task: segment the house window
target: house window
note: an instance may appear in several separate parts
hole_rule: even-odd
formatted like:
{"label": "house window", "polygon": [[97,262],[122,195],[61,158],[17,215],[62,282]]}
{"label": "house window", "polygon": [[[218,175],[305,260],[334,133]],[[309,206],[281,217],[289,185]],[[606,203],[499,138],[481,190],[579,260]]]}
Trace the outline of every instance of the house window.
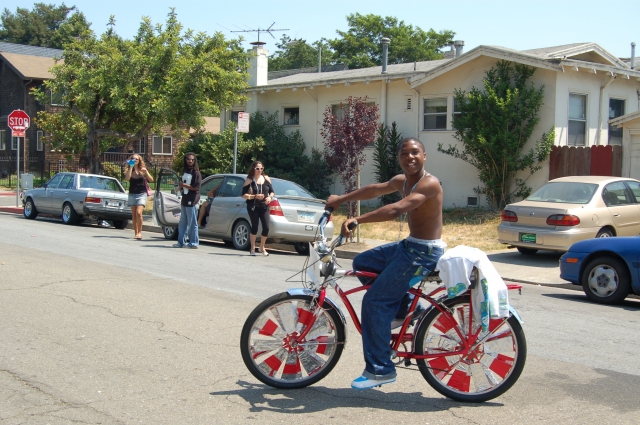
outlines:
{"label": "house window", "polygon": [[569,109],[568,132],[568,140],[567,144],[570,146],[585,146],[586,136],[586,112],[587,96],[583,95],[570,93],[569,98]]}
{"label": "house window", "polygon": [[37,151],[43,151],[44,147],[44,142],[43,140],[44,136],[44,132],[42,131],[37,131]]}
{"label": "house window", "polygon": [[6,130],[0,130],[0,150],[5,150],[6,148]]}
{"label": "house window", "polygon": [[172,155],[172,136],[159,136],[153,135],[153,155]]}
{"label": "house window", "polygon": [[18,146],[18,137],[12,137],[11,148],[11,150],[16,150],[17,152]]}
{"label": "house window", "polygon": [[[609,119],[613,119],[625,114],[625,100],[617,99],[609,99]],[[608,138],[608,145],[622,145],[622,129],[621,127],[609,125]]]}
{"label": "house window", "polygon": [[51,105],[54,106],[62,106],[64,105],[63,100],[63,95],[64,94],[51,91],[50,90],[51,101]]}
{"label": "house window", "polygon": [[453,101],[453,109],[452,125],[452,129],[456,129],[455,125],[453,125],[453,124],[455,121],[455,119],[460,117],[462,113],[460,110],[459,105],[456,101],[456,99],[454,96]]}
{"label": "house window", "polygon": [[292,107],[290,108],[284,108],[284,115],[283,113],[284,120],[283,124],[286,125],[299,125],[299,107]]}
{"label": "house window", "polygon": [[432,99],[424,99],[424,107],[423,130],[447,130],[447,98],[434,98]]}
{"label": "house window", "polygon": [[142,137],[138,142],[138,147],[137,152],[140,154],[145,154],[146,152],[146,145],[147,139],[146,137]]}
{"label": "house window", "polygon": [[342,122],[344,119],[345,112],[349,105],[345,104],[335,104],[331,106],[332,110],[332,115],[336,116],[339,122]]}

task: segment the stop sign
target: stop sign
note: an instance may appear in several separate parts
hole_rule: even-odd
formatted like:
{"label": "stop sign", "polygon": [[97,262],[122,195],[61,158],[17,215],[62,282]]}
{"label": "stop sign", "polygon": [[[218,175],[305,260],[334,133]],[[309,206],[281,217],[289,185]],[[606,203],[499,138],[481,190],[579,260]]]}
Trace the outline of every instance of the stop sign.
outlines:
{"label": "stop sign", "polygon": [[27,113],[21,110],[15,110],[8,115],[8,125],[13,132],[13,137],[24,137],[24,133],[26,129],[30,126],[30,118]]}

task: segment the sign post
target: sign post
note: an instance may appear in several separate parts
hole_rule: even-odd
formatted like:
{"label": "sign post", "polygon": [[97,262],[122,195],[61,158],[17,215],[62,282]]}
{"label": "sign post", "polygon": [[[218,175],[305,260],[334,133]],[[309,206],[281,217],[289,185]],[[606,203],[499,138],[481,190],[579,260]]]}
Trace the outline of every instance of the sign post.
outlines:
{"label": "sign post", "polygon": [[246,112],[238,112],[238,121],[234,136],[234,146],[233,169],[233,173],[236,174],[237,152],[237,138],[238,132],[249,133],[249,122],[250,114]]}
{"label": "sign post", "polygon": [[26,112],[18,109],[11,112],[8,116],[8,125],[12,131],[12,142],[14,137],[17,138],[17,147],[16,170],[16,207],[19,207],[20,177],[20,138],[25,138],[25,131],[30,125],[30,118]]}

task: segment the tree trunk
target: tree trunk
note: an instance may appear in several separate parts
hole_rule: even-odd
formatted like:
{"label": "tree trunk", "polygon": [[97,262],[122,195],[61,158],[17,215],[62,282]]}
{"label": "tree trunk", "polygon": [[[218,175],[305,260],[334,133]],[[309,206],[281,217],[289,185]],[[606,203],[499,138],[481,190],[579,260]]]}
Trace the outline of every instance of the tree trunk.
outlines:
{"label": "tree trunk", "polygon": [[96,134],[95,129],[91,129],[88,133],[87,137],[87,141],[86,154],[89,165],[89,172],[93,174],[102,174],[100,160],[99,143],[99,139]]}

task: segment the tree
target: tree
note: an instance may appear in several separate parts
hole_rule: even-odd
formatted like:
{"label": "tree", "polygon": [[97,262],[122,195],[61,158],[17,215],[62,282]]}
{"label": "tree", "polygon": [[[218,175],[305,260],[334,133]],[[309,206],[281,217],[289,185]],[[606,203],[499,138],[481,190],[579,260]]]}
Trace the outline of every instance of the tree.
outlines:
{"label": "tree", "polygon": [[[484,84],[484,92],[474,87],[468,93],[460,89],[455,89],[455,103],[460,113],[454,116],[453,125],[456,130],[455,137],[464,146],[461,153],[456,146],[450,146],[445,150],[440,143],[437,151],[453,156],[471,164],[478,170],[478,177],[485,186],[477,191],[486,195],[491,207],[501,208],[511,201],[513,196],[524,197],[528,196],[531,190],[525,183],[528,178],[541,168],[540,163],[548,158],[555,138],[555,133],[553,128],[542,136],[527,153],[522,152],[539,120],[538,113],[543,103],[544,86],[537,87],[527,82],[534,73],[535,68],[500,60],[495,66],[485,73]],[[522,171],[529,172],[524,178],[515,177]]]}
{"label": "tree", "polygon": [[75,138],[80,127],[86,138],[76,149],[84,148],[92,172],[100,172],[99,156],[109,147],[141,139],[151,131],[162,135],[166,129],[179,133],[179,128],[200,128],[204,123],[203,116],[217,113],[221,106],[226,107],[245,100],[243,93],[248,86],[247,79],[248,56],[238,40],[225,40],[221,32],[208,37],[205,33],[194,34],[190,29],[184,33],[172,8],[164,27],[152,24],[148,17],[144,19],[134,40],[124,40],[115,33],[113,15],[110,20],[109,29],[99,38],[89,35],[65,44],[63,63],[56,64],[52,69],[53,79],[45,82],[45,88],[33,91],[41,102],[46,102],[48,91],[61,94],[65,107],[59,117],[45,111],[37,113],[36,122],[41,129],[52,134],[50,141],[75,140],[66,136],[66,129],[75,129]]}
{"label": "tree", "polygon": [[281,37],[281,41],[275,45],[280,49],[274,53],[269,60],[269,71],[294,69],[318,66],[319,53],[318,49],[322,49],[321,61],[323,65],[331,64],[332,51],[326,40],[322,39],[311,44],[307,44],[306,40],[293,40],[285,34]]}
{"label": "tree", "polygon": [[335,51],[333,61],[347,63],[350,69],[378,66],[382,65],[382,55],[381,38],[386,37],[391,39],[388,54],[388,64],[395,64],[440,59],[443,55],[440,49],[453,39],[455,33],[449,30],[445,30],[438,32],[432,29],[425,31],[418,27],[414,27],[392,17],[383,17],[371,14],[363,15],[356,13],[347,16],[349,31],[337,31],[341,37],[328,42]]}
{"label": "tree", "polygon": [[75,6],[68,7],[63,4],[57,7],[53,4],[35,3],[33,10],[17,7],[15,15],[5,8],[1,17],[0,34],[0,41],[28,45],[62,49],[66,43],[70,42],[76,37],[82,37],[91,32],[90,26],[83,13],[76,10]]}
{"label": "tree", "polygon": [[[335,114],[331,106],[326,107],[321,134],[324,139],[325,151],[325,157],[329,165],[340,174],[343,185],[347,193],[357,189],[357,176],[361,167],[365,162],[364,148],[374,142],[378,125],[379,114],[377,104],[366,102],[366,98],[348,97],[345,105],[341,102]],[[348,215],[352,217],[356,215],[356,205],[354,201],[348,204]]]}
{"label": "tree", "polygon": [[259,138],[264,139],[265,143],[264,148],[258,159],[262,161],[268,174],[277,177],[293,181],[299,184],[319,198],[323,198],[329,195],[332,171],[320,151],[312,149],[311,157],[305,155],[305,144],[298,130],[288,134],[279,122],[277,113],[264,115],[259,111],[251,115],[250,131],[246,137],[254,139]]}
{"label": "tree", "polygon": [[[397,147],[402,139],[402,135],[398,131],[396,122],[393,122],[391,127],[380,123],[377,132],[377,137],[373,147],[374,149],[373,153],[374,173],[376,177],[376,181],[380,183],[386,182],[395,176],[402,173],[402,169],[399,165],[397,157]],[[400,194],[396,192],[381,196],[381,200],[384,205],[394,203],[400,200]]]}
{"label": "tree", "polygon": [[[219,134],[205,133],[198,134],[187,142],[180,145],[174,160],[173,169],[181,173],[183,169],[184,161],[184,156],[188,151],[197,154],[199,168],[203,176],[232,172],[233,164],[234,132],[234,126],[227,126],[224,131]],[[242,133],[238,133],[237,158],[237,169],[240,174],[248,169],[252,162],[259,158],[265,144],[264,140],[260,137],[250,140],[245,139]]]}

